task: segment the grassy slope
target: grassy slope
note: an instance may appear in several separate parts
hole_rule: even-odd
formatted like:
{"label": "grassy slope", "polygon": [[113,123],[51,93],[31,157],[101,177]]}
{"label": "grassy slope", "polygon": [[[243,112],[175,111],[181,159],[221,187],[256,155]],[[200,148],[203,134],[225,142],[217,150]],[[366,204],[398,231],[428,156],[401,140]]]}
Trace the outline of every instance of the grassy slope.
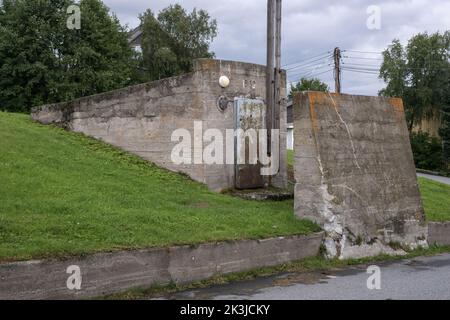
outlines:
{"label": "grassy slope", "polygon": [[428,220],[433,221],[450,221],[450,186],[437,182],[424,178],[419,178],[419,183],[422,196],[423,203]]}
{"label": "grassy slope", "polygon": [[288,166],[293,168],[295,159],[294,158],[294,151],[292,150],[288,150],[287,155],[287,160]]}
{"label": "grassy slope", "polygon": [[[424,178],[419,178],[419,184],[422,196],[423,203],[427,217],[428,221],[450,221],[450,186],[437,182]],[[294,159],[294,151],[288,151],[288,165],[290,170],[293,171]]]}
{"label": "grassy slope", "polygon": [[206,187],[177,174],[171,173],[151,165],[137,157],[122,152],[92,139],[56,128],[32,123],[28,116],[0,112],[0,260],[19,260],[52,256],[61,256],[116,249],[199,243],[210,241],[248,238],[254,239],[280,235],[305,234],[319,230],[312,222],[295,220],[292,210],[292,201],[262,203],[242,200],[208,191]]}

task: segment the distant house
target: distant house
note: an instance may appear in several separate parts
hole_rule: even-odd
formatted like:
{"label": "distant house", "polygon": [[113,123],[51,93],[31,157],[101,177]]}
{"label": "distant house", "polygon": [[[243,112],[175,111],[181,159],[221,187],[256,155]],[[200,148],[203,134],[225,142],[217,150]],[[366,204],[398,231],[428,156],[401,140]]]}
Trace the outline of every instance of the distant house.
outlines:
{"label": "distant house", "polygon": [[142,34],[143,34],[141,26],[136,27],[136,28],[129,32],[128,39],[129,44],[136,50],[140,52],[142,51],[141,44],[142,46]]}
{"label": "distant house", "polygon": [[294,128],[293,109],[293,103],[292,101],[288,101],[287,108],[287,149],[289,150],[293,150],[294,148]]}

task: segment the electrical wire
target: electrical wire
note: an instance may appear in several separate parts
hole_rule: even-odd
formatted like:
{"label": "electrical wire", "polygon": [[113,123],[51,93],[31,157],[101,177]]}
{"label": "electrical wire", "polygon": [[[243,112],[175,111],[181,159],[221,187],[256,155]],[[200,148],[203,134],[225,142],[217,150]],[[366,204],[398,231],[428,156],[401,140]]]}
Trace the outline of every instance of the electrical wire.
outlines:
{"label": "electrical wire", "polygon": [[351,59],[362,60],[368,60],[383,61],[383,59],[381,58],[375,58],[363,57],[359,57],[345,56],[344,54],[343,58]]}
{"label": "electrical wire", "polygon": [[377,75],[378,77],[379,73],[375,72],[361,70],[355,69],[350,69],[344,68],[341,70],[346,71],[357,73],[361,73],[366,74]]}
{"label": "electrical wire", "polygon": [[310,70],[306,72],[297,72],[288,74],[288,78],[304,77],[309,77],[314,74],[324,71],[327,67],[329,69],[331,66],[334,70],[334,66],[333,68],[332,65],[324,65],[311,70]]}
{"label": "electrical wire", "polygon": [[357,63],[352,63],[344,62],[343,60],[342,65],[349,66],[355,66],[370,67],[379,68],[382,66],[376,65],[361,64]]}
{"label": "electrical wire", "polygon": [[317,65],[313,67],[303,70],[296,70],[293,72],[288,72],[289,77],[290,76],[293,76],[301,74],[305,74],[312,73],[321,69],[327,67],[331,66],[331,63],[329,63],[327,64]]}
{"label": "electrical wire", "polygon": [[298,64],[306,62],[310,60],[312,60],[319,57],[331,54],[331,51],[327,51],[327,52],[320,54],[317,55],[303,60],[297,61],[290,63],[282,65],[283,68],[289,66]]}
{"label": "electrical wire", "polygon": [[326,62],[332,57],[331,55],[329,56],[323,57],[309,62],[307,63],[299,64],[295,66],[290,68],[286,68],[287,71],[296,70],[294,69],[299,69],[310,66],[314,65],[318,65],[317,61],[318,62]]}
{"label": "electrical wire", "polygon": [[384,52],[367,51],[354,50],[344,49],[346,50],[342,50],[342,52],[350,52],[357,53],[372,54],[376,54],[380,55]]}
{"label": "electrical wire", "polygon": [[300,81],[302,77],[303,78],[315,78],[323,74],[333,71],[333,68],[317,73],[313,74],[307,77],[305,76],[300,77],[296,77],[296,80],[289,82],[289,84],[292,84]]}

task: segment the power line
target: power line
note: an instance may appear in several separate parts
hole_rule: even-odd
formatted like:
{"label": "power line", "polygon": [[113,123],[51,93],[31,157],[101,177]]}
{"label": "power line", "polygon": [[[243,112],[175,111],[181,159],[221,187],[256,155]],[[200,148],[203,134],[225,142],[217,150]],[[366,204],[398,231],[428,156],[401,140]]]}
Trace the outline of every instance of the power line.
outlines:
{"label": "power line", "polygon": [[283,65],[283,68],[290,66],[301,64],[309,63],[313,61],[310,60],[318,60],[323,59],[331,55],[331,52],[329,51],[306,59],[296,61],[286,64]]}
{"label": "power line", "polygon": [[348,56],[344,55],[343,58],[353,59],[362,60],[370,60],[383,61],[383,59],[382,58],[378,58],[362,57],[358,57]]}
{"label": "power line", "polygon": [[318,73],[312,75],[311,77],[316,77],[320,75],[324,74],[328,72],[333,71],[333,68],[329,69],[325,71]]}
{"label": "power line", "polygon": [[342,69],[345,70],[350,71],[354,71],[369,72],[375,74],[379,74],[379,71],[374,69],[364,69],[352,68],[346,67]]}
{"label": "power line", "polygon": [[310,69],[306,71],[299,71],[292,73],[288,74],[290,78],[291,77],[297,77],[301,75],[306,76],[308,76],[312,74],[317,73],[317,71],[319,71],[324,68],[329,67],[332,65],[330,64],[326,64],[328,65],[324,65],[316,67],[312,69]]}
{"label": "power line", "polygon": [[330,72],[334,70],[333,68],[326,70],[322,72],[317,73],[307,76],[303,76],[299,78],[298,78],[294,81],[289,82],[289,84],[292,84],[300,81],[302,77],[303,78],[314,78],[326,73]]}
{"label": "power line", "polygon": [[331,63],[332,63],[332,61],[331,59],[327,59],[327,60],[320,61],[318,64],[316,61],[316,63],[308,65],[305,65],[297,68],[293,68],[288,70],[285,70],[289,73],[293,73],[298,72],[302,70],[310,70],[319,67],[325,66]]}
{"label": "power line", "polygon": [[331,64],[331,60],[326,60],[328,61],[323,61],[322,63],[299,67],[299,68],[288,70],[287,71],[292,74],[293,73],[301,72],[315,70],[315,69],[330,65]]}
{"label": "power line", "polygon": [[297,69],[305,67],[312,65],[317,64],[317,62],[321,62],[319,61],[325,62],[330,58],[333,56],[329,55],[328,56],[322,57],[311,61],[298,64],[292,67],[285,69],[288,71]]}
{"label": "power line", "polygon": [[[432,68],[428,67],[405,67],[405,70],[448,70],[450,69],[450,65],[449,67]],[[371,67],[381,67],[381,66],[366,64],[362,64],[351,62],[345,62],[344,60],[343,64],[346,65],[356,66]]]}
{"label": "power line", "polygon": [[379,73],[375,72],[362,70],[356,69],[341,68],[345,71],[353,72],[358,73],[362,73],[366,74],[377,75],[378,77]]}
{"label": "power line", "polygon": [[328,51],[321,54],[316,55],[309,58],[297,61],[292,62],[287,64],[284,64],[283,67],[284,67],[296,64],[305,62],[319,57],[324,56],[331,54],[331,51]]}
{"label": "power line", "polygon": [[378,65],[373,65],[365,64],[355,63],[349,62],[351,63],[345,62],[343,60],[343,65],[359,66],[368,67],[381,67]]}
{"label": "power line", "polygon": [[367,51],[352,50],[346,49],[347,50],[343,50],[343,52],[352,52],[357,53],[372,54],[376,54],[380,55],[384,52]]}

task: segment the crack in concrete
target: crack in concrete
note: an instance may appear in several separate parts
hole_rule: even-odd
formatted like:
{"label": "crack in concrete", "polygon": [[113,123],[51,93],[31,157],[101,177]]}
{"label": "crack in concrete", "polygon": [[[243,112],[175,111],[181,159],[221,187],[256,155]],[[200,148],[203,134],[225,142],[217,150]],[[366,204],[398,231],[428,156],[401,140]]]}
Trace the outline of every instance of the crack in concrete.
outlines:
{"label": "crack in concrete", "polygon": [[353,158],[354,156],[355,163],[359,170],[361,170],[361,168],[357,159],[355,146],[354,145],[353,138],[351,134],[350,130],[347,124],[343,119],[339,112],[335,101],[332,97],[330,93],[328,93],[328,95],[330,98],[333,104],[335,110],[342,124],[344,124],[345,127],[349,138],[353,153]]}

